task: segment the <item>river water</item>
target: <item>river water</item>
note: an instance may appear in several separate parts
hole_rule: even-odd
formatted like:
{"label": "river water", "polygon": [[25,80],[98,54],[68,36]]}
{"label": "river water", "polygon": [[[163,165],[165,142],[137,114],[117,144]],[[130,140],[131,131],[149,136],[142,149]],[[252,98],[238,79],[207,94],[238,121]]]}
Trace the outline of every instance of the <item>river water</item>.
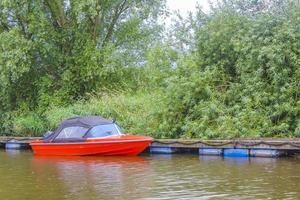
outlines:
{"label": "river water", "polygon": [[194,155],[147,155],[136,157],[47,157],[33,156],[31,151],[10,151],[0,150],[0,198],[4,200],[59,200],[68,199],[72,200],[129,199],[203,199],[300,199],[300,159],[292,158],[236,158],[206,157]]}

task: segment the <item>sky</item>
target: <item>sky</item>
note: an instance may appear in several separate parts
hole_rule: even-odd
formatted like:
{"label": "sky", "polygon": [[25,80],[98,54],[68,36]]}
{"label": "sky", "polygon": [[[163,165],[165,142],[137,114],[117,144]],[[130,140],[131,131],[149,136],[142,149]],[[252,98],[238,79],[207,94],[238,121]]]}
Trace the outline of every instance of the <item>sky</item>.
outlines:
{"label": "sky", "polygon": [[195,13],[197,4],[201,6],[203,11],[207,13],[209,10],[209,1],[213,1],[211,0],[167,0],[167,7],[169,10],[171,14],[169,17],[165,18],[164,23],[165,21],[166,26],[169,27],[171,23],[172,20],[170,19],[174,18],[174,12],[178,10],[181,15],[181,16],[186,17],[188,12],[190,11],[194,13]]}
{"label": "sky", "polygon": [[177,10],[179,10],[180,14],[184,16],[185,16],[188,11],[190,11],[195,12],[197,3],[201,6],[204,12],[207,12],[209,9],[209,0],[167,0],[167,5],[171,12]]}

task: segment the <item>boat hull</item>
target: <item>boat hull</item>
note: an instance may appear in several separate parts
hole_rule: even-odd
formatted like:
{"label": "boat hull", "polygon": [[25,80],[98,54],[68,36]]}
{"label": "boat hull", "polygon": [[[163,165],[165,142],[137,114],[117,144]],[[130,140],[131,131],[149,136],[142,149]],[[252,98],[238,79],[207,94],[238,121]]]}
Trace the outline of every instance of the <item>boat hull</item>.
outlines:
{"label": "boat hull", "polygon": [[128,137],[118,138],[94,139],[81,142],[58,143],[52,142],[54,143],[46,143],[39,141],[35,141],[30,144],[35,155],[63,156],[75,156],[98,155],[115,155],[134,156],[139,154],[145,150],[149,146],[152,141],[152,138],[139,136],[131,136],[131,138],[127,136]]}

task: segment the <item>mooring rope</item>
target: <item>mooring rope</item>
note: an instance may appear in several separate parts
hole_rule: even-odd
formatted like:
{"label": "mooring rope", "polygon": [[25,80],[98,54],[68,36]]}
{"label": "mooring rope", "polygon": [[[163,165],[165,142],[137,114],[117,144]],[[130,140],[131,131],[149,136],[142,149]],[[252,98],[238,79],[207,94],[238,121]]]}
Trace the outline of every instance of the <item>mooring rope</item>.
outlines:
{"label": "mooring rope", "polygon": [[224,143],[217,144],[215,143],[209,143],[204,141],[200,141],[199,139],[199,141],[187,142],[177,141],[173,141],[165,142],[157,140],[154,140],[155,143],[166,144],[166,145],[175,144],[191,145],[200,144],[202,144],[210,146],[224,146],[230,144],[232,144],[232,141],[231,141]]}

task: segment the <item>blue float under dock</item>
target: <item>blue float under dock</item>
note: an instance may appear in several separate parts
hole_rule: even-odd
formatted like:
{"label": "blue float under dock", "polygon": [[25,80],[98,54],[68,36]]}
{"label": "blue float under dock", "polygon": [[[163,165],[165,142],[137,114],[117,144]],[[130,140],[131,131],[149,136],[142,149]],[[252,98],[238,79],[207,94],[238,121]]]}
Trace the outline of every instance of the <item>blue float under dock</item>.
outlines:
{"label": "blue float under dock", "polygon": [[250,149],[249,154],[252,157],[277,157],[284,156],[288,153],[286,151],[271,149]]}
{"label": "blue float under dock", "polygon": [[[234,157],[279,157],[288,155],[287,151],[271,149],[258,149],[238,148],[200,148],[198,149],[198,153],[201,157],[201,155],[206,156],[215,156]],[[150,147],[150,153],[155,154],[169,154],[182,153],[191,152],[193,151],[188,151],[189,149],[182,148],[166,147],[152,147],[154,146]]]}
{"label": "blue float under dock", "polygon": [[13,149],[30,149],[30,142],[34,140],[41,139],[41,137],[8,137],[2,136],[4,137],[0,137],[0,147],[8,149],[12,148]]}
{"label": "blue float under dock", "polygon": [[17,140],[13,139],[11,140],[10,140],[6,142],[5,141],[4,147],[5,145],[5,149],[11,149],[15,150],[22,149],[28,149],[30,148],[29,143],[21,141],[21,142]]}
{"label": "blue float under dock", "polygon": [[176,153],[177,151],[177,149],[176,148],[168,147],[150,147],[150,153],[157,154],[169,154]]}
{"label": "blue float under dock", "polygon": [[223,149],[219,148],[199,148],[199,155],[205,155],[218,156],[222,156],[223,154]]}
{"label": "blue float under dock", "polygon": [[223,155],[226,157],[248,157],[249,155],[249,149],[243,149],[239,148],[237,149],[233,149],[229,148],[231,149],[224,149],[224,151]]}

